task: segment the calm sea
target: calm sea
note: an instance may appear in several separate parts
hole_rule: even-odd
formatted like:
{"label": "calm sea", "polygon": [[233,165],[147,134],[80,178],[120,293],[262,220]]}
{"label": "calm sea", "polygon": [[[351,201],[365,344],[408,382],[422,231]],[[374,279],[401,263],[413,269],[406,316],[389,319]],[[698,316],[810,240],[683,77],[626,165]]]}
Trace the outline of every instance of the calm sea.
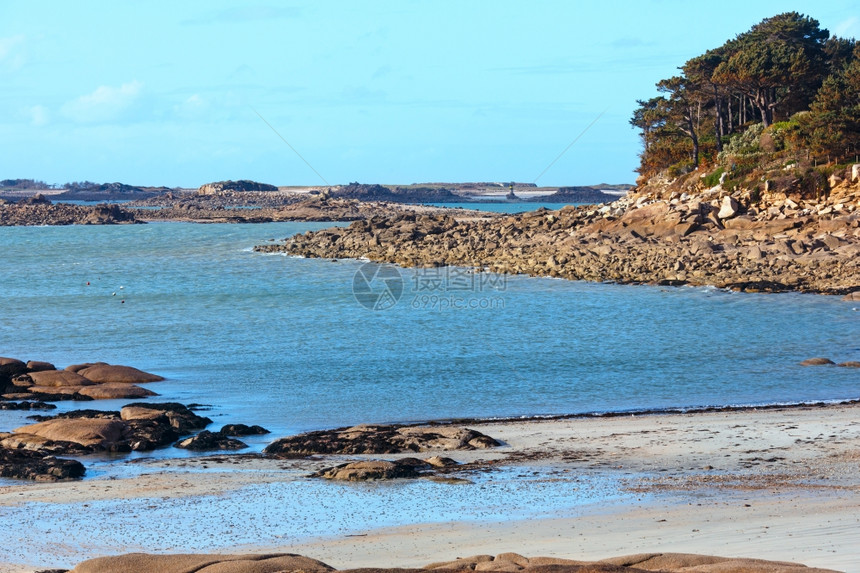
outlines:
{"label": "calm sea", "polygon": [[[165,400],[209,404],[216,423],[238,422],[263,424],[278,436],[305,430],[367,422],[393,422],[464,417],[523,416],[696,406],[756,404],[857,398],[860,394],[857,369],[798,366],[805,357],[826,356],[838,361],[860,360],[860,312],[836,296],[740,294],[707,288],[658,288],[469,273],[461,269],[411,270],[344,260],[338,262],[253,253],[253,245],[324,227],[328,224],[282,223],[252,225],[160,223],[141,226],[0,227],[4,261],[0,284],[0,355],[50,361],[61,367],[84,360],[128,364],[166,376],[169,381],[148,385]],[[23,422],[25,414],[2,412],[0,432]],[[117,408],[122,402],[88,402],[85,407]],[[64,402],[60,409],[82,406]]]}

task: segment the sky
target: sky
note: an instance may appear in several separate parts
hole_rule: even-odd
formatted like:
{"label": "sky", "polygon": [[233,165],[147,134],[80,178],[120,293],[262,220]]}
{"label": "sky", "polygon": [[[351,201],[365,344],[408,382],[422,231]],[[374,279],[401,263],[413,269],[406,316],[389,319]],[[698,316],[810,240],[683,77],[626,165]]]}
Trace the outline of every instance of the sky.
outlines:
{"label": "sky", "polygon": [[550,186],[634,182],[641,140],[628,122],[637,100],[656,96],[654,83],[673,74],[688,59],[720,45],[765,18],[791,9],[814,17],[835,36],[860,38],[860,12],[856,0],[793,1],[789,0],[722,0],[717,3],[668,0],[604,1],[447,0],[335,1],[139,0],[81,1],[0,0],[0,178],[33,178],[54,184],[85,180],[150,186],[195,187],[210,181],[248,179],[279,185],[333,185],[351,182],[394,184],[425,182],[514,181]]}

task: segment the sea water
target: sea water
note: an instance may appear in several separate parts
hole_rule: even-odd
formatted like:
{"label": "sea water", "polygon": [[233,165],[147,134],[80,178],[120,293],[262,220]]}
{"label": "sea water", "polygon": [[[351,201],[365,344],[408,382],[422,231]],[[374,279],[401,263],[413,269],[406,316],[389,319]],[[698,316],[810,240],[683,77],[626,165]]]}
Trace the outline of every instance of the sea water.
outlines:
{"label": "sea water", "polygon": [[[155,223],[142,226],[0,227],[4,266],[0,279],[0,355],[52,362],[59,367],[92,360],[131,365],[167,377],[166,381],[147,385],[165,401],[208,404],[215,423],[262,424],[277,435],[370,422],[400,422],[471,417],[483,418],[850,399],[860,395],[857,369],[799,366],[799,361],[823,355],[837,361],[860,360],[860,313],[838,297],[796,294],[744,294],[713,289],[615,285],[472,272],[466,269],[401,269],[353,260],[307,259],[253,252],[253,245],[332,225],[325,223],[215,224]],[[0,432],[24,422],[26,413],[2,412]],[[86,407],[117,408],[126,401],[87,402]],[[83,406],[65,401],[59,410]],[[368,294],[388,293],[375,302]]]}
{"label": "sea water", "polygon": [[[353,260],[316,260],[253,252],[253,245],[330,225],[323,223],[219,224],[161,223],[132,226],[0,228],[4,264],[0,276],[0,355],[53,362],[58,366],[97,360],[131,365],[166,376],[166,381],[146,385],[161,395],[153,400],[206,404],[216,426],[237,422],[266,425],[273,435],[244,438],[256,451],[273,438],[307,430],[371,422],[395,422],[472,417],[488,418],[852,399],[860,394],[857,369],[799,366],[804,358],[827,355],[837,361],[860,360],[860,312],[837,296],[740,294],[708,288],[667,288],[588,283],[474,272],[469,269],[405,269]],[[640,502],[644,495],[627,491],[612,475],[514,467],[470,476],[471,486],[421,481],[337,485],[303,478],[299,470],[283,469],[283,479],[205,495],[97,499],[65,503],[29,502],[0,506],[0,519],[14,534],[0,552],[0,561],[69,567],[88,557],[132,551],[233,551],[242,546],[283,549],[312,538],[362,534],[380,527],[438,522],[523,520],[579,515],[589,505]],[[113,477],[127,477],[153,471],[142,457],[188,456],[185,450],[166,448],[154,452],[117,457],[85,456],[88,477],[97,488]],[[0,411],[0,432],[25,424],[29,412]],[[84,407],[118,409],[129,399],[59,404],[58,411]],[[83,514],[91,527],[78,527]],[[225,471],[220,467],[185,471]]]}

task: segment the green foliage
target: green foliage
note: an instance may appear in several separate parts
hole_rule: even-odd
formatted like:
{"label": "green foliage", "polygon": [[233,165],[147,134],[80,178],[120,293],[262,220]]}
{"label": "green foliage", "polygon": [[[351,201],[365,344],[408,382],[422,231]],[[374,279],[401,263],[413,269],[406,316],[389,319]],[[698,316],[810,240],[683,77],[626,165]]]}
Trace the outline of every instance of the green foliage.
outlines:
{"label": "green foliage", "polygon": [[713,172],[708,175],[702,179],[704,185],[709,188],[716,186],[719,182],[720,178],[725,171],[723,167],[719,167]]}
{"label": "green foliage", "polygon": [[695,168],[693,161],[689,159],[684,159],[672,165],[668,168],[668,173],[670,177],[678,177],[686,174],[692,172]]}
{"label": "green foliage", "polygon": [[786,12],[764,20],[720,46],[689,60],[680,68],[683,74],[657,82],[659,97],[639,101],[630,123],[641,131],[643,142],[639,172],[648,175],[671,168],[673,174],[683,173],[689,160],[696,167],[700,160],[734,166],[731,177],[755,171],[754,163],[765,164],[791,153],[805,155],[808,148],[819,159],[830,161],[843,159],[860,152],[860,43],[851,40],[835,38],[814,19],[796,12]]}
{"label": "green foliage", "polygon": [[764,126],[761,122],[751,126],[745,131],[732,137],[724,147],[723,151],[720,155],[720,160],[724,161],[731,156],[748,155],[760,152],[760,140],[761,136],[764,131]]}

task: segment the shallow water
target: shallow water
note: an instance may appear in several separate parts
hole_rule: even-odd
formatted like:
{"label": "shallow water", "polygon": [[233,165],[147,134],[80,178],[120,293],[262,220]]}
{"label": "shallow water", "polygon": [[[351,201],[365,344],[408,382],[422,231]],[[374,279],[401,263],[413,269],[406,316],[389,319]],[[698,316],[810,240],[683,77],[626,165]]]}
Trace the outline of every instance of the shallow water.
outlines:
{"label": "shallow water", "polygon": [[[169,499],[147,498],[102,500],[56,505],[33,502],[11,507],[0,507],[0,520],[17,524],[0,553],[0,561],[35,563],[45,566],[69,566],[93,555],[136,551],[159,552],[211,552],[235,550],[236,546],[283,547],[312,538],[359,535],[377,528],[419,523],[522,520],[527,517],[575,515],[578,507],[619,497],[618,484],[606,478],[585,480],[569,474],[538,478],[515,470],[474,477],[475,484],[454,485],[423,480],[388,483],[334,483],[298,478],[285,471],[285,481],[251,486],[225,493]],[[62,544],[56,543],[58,532],[62,532]],[[85,528],[80,526],[83,515],[87,516]]]}
{"label": "shallow water", "polygon": [[[837,361],[860,360],[860,314],[836,296],[740,294],[705,288],[658,288],[465,273],[457,269],[394,270],[387,280],[402,280],[400,299],[386,310],[367,310],[353,295],[360,261],[313,260],[253,253],[253,244],[331,225],[322,223],[214,224],[159,223],[135,226],[0,228],[5,263],[0,310],[0,355],[52,361],[59,366],[94,360],[128,364],[166,376],[168,381],[149,385],[163,400],[212,404],[208,413],[217,423],[239,422],[264,424],[277,436],[309,429],[362,423],[473,417],[523,416],[655,408],[847,399],[860,395],[857,370],[831,367],[803,368],[797,362],[812,356],[828,356]],[[22,423],[26,414],[1,412],[0,432]],[[86,407],[118,408],[124,401],[86,403]],[[376,277],[370,292],[378,292],[385,274]],[[61,410],[79,405],[60,403]]]}

